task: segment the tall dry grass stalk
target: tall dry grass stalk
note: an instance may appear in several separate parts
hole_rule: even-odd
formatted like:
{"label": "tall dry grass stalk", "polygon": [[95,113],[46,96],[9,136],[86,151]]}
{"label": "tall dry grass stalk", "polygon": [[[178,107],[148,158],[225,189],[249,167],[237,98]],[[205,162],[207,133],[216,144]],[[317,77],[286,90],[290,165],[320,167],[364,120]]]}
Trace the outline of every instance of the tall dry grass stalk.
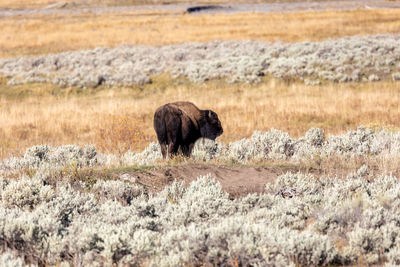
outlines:
{"label": "tall dry grass stalk", "polygon": [[[331,84],[313,87],[298,83],[288,84],[272,79],[260,85],[228,85],[218,82],[210,82],[203,84],[174,83],[166,78],[160,78],[153,84],[138,89],[105,89],[89,94],[52,96],[55,88],[36,96],[18,97],[2,96],[0,100],[0,158],[23,152],[26,147],[42,143],[57,145],[72,143],[81,145],[89,143],[95,144],[101,151],[120,153],[127,149],[142,149],[151,141],[156,139],[153,127],[153,114],[156,108],[164,103],[181,100],[193,101],[200,108],[212,109],[218,113],[224,128],[224,133],[218,140],[226,142],[249,136],[256,130],[268,131],[271,127],[289,132],[294,137],[302,136],[310,127],[320,127],[325,129],[327,133],[339,133],[355,128],[361,124],[396,129],[400,126],[399,91],[399,83],[391,82],[383,82],[363,84]],[[32,92],[38,91],[42,85],[29,85]]]}
{"label": "tall dry grass stalk", "polygon": [[400,32],[400,9],[388,9],[386,10],[318,11],[313,11],[290,13],[247,13],[210,15],[204,14],[195,15],[185,14],[181,11],[177,12],[155,11],[138,11],[94,14],[90,13],[59,15],[41,15],[5,17],[0,18],[0,58],[32,54],[39,54],[91,48],[102,46],[115,46],[124,44],[141,45],[162,45],[189,42],[205,42],[215,40],[250,40],[296,42],[301,41],[317,41],[351,35],[361,35]]}

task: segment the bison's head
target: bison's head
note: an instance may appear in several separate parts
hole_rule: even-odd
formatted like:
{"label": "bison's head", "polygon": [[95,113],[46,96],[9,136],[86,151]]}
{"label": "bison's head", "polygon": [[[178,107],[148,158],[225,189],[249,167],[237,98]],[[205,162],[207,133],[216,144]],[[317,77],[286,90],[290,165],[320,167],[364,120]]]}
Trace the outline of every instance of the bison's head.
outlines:
{"label": "bison's head", "polygon": [[209,139],[214,140],[223,133],[223,129],[220,121],[217,114],[214,112],[210,110],[205,110],[203,111],[204,113],[203,122],[200,128],[201,136]]}

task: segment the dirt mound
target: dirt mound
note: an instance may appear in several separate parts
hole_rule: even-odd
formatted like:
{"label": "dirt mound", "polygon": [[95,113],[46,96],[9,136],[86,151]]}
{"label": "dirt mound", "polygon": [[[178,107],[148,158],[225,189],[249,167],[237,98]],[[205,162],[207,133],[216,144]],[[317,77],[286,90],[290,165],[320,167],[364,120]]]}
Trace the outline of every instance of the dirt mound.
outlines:
{"label": "dirt mound", "polygon": [[[234,166],[222,166],[202,164],[190,164],[188,165],[163,167],[149,170],[118,171],[112,174],[116,178],[130,177],[139,183],[147,187],[150,191],[155,192],[162,190],[166,186],[172,183],[174,180],[183,182],[187,185],[201,175],[211,174],[217,181],[221,183],[223,190],[230,194],[230,198],[235,198],[245,196],[251,193],[260,193],[264,191],[265,184],[273,182],[278,176],[287,172],[298,172],[299,170],[294,168],[282,167]],[[310,170],[309,172],[320,175],[317,171]]]}

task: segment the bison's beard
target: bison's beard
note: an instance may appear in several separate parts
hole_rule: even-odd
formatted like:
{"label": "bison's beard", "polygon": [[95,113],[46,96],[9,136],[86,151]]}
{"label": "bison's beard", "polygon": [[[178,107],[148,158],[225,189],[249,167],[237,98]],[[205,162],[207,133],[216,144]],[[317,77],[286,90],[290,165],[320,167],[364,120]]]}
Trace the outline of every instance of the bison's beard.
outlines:
{"label": "bison's beard", "polygon": [[202,137],[205,138],[210,139],[214,141],[217,137],[221,135],[223,131],[218,129],[213,128],[215,127],[210,127],[209,125],[205,125],[207,126],[203,127],[200,129]]}

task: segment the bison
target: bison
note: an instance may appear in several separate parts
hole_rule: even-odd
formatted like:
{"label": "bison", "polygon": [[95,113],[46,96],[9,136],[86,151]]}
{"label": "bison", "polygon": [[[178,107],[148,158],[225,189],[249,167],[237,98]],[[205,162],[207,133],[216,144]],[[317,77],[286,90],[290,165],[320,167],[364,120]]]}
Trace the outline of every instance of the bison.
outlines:
{"label": "bison", "polygon": [[217,114],[211,110],[201,110],[192,103],[190,102],[175,102],[163,105],[157,109],[154,115],[154,126],[161,149],[162,154],[165,159],[169,156],[177,155],[179,148],[183,155],[189,157],[196,141],[197,140],[202,137],[214,140],[224,132]]}

